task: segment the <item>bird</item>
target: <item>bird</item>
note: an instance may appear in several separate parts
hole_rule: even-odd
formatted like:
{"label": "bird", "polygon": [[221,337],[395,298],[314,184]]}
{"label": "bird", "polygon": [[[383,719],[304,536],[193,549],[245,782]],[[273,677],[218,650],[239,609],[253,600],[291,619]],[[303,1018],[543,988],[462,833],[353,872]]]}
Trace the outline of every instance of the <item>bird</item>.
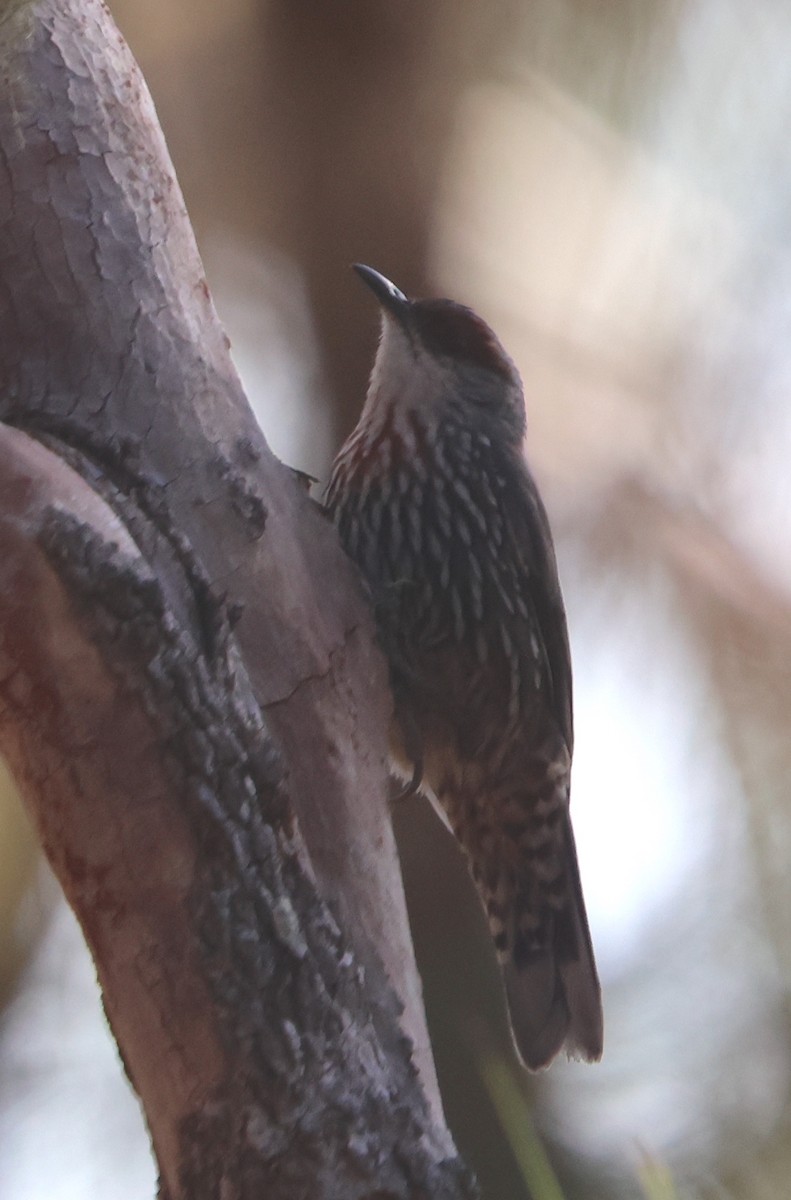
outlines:
{"label": "bird", "polygon": [[374,268],[356,263],[354,269],[377,299],[381,315],[381,334],[360,419],[334,459],[324,501],[347,553],[359,569],[373,605],[379,642],[388,661],[393,701],[390,753],[394,772],[414,791],[425,792],[459,843],[484,908],[502,971],[512,1035],[521,1060],[530,1071],[545,1068],[563,1048],[570,1057],[594,1062],[601,1057],[603,1037],[601,996],[568,808],[573,741],[572,683],[568,631],[548,517],[524,454],[526,419],[523,387],[516,367],[490,326],[470,308],[449,299],[410,299]]}

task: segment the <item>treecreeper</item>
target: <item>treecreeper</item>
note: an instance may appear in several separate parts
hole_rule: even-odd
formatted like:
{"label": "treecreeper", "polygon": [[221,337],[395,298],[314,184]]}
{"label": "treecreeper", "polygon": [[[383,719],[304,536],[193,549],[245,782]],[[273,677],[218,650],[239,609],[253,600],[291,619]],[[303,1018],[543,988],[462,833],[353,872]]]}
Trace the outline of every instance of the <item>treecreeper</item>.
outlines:
{"label": "treecreeper", "polygon": [[383,328],[360,421],[335,458],[326,501],[346,551],[364,576],[374,604],[380,641],[388,660],[394,701],[391,754],[396,773],[427,794],[461,845],[485,910],[503,974],[514,1041],[524,1064],[533,1071],[546,1066],[563,1047],[570,1056],[596,1061],[602,1053],[602,1008],[569,811],[570,772],[573,743],[572,682],[567,625],[547,514],[524,456],[525,406],[520,375],[491,328],[471,309],[447,299],[411,300],[372,267],[354,268],[379,300]]}

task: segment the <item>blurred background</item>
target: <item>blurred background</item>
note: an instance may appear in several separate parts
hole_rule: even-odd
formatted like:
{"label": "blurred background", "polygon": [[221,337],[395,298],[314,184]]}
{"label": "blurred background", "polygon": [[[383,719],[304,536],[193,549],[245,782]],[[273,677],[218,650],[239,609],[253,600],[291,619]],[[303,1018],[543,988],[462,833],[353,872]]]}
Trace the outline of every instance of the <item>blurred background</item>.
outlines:
{"label": "blurred background", "polygon": [[[606,1050],[600,1067],[565,1064],[527,1080],[512,1060],[490,946],[457,853],[430,811],[411,800],[396,812],[406,883],[447,1113],[459,1147],[478,1173],[486,1200],[572,1200],[650,1196],[770,1200],[789,1196],[791,1149],[791,377],[791,7],[726,0],[529,0],[347,0],[342,4],[247,0],[110,0],[154,95],[237,364],[272,448],[288,462],[324,479],[334,450],[358,416],[378,328],[373,302],[347,269],[353,260],[372,263],[412,294],[448,294],[477,308],[498,332],[523,372],[528,406],[528,454],[551,513],[569,614],[575,669],[577,742],[572,799],[584,884],[605,994]],[[39,859],[19,804],[4,780],[0,786],[0,1186],[3,1200],[139,1200],[156,1186],[141,1120],[104,1027],[93,972],[75,925]]]}

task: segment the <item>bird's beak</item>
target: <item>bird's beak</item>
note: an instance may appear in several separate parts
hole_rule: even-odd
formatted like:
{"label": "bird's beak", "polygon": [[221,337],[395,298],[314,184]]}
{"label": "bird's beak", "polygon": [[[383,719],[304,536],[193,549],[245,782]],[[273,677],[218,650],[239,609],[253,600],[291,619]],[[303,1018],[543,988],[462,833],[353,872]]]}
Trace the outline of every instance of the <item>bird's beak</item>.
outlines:
{"label": "bird's beak", "polygon": [[410,301],[396,286],[380,273],[368,266],[354,263],[353,268],[363,281],[373,292],[383,309],[402,324],[410,307]]}

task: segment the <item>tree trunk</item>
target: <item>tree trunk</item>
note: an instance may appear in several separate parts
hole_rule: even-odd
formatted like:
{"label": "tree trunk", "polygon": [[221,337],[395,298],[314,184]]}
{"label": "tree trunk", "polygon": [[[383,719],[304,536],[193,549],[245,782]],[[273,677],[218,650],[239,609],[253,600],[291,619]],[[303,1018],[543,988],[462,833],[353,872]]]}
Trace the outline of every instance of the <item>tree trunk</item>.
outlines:
{"label": "tree trunk", "polygon": [[101,0],[0,3],[0,445],[0,741],[96,960],[108,1016],[149,1123],[165,1197],[468,1197],[476,1192],[443,1124],[386,804],[387,679],[358,583],[330,527],[293,475],[272,456],[247,406],[213,308],[180,194],[145,85]]}

